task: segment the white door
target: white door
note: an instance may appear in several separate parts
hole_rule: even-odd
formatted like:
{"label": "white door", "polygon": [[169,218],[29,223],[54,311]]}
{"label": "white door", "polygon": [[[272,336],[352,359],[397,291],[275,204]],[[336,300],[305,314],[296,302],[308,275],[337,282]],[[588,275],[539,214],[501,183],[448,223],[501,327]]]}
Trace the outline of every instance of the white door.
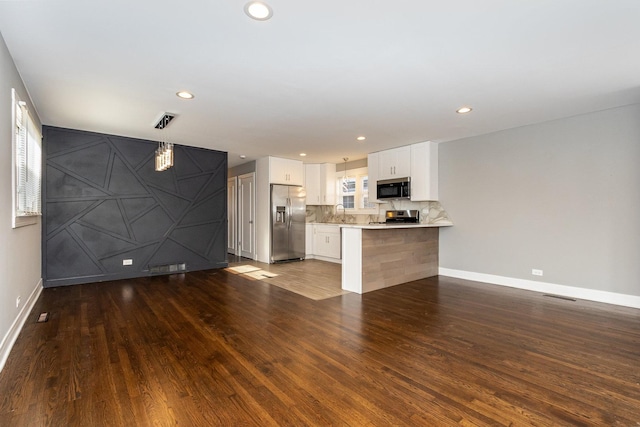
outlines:
{"label": "white door", "polygon": [[255,259],[256,255],[255,246],[255,173],[248,174],[239,176],[239,180],[238,185],[239,189],[238,196],[238,213],[239,219],[238,223],[239,229],[239,238],[240,256],[248,258]]}
{"label": "white door", "polygon": [[228,226],[228,253],[235,255],[238,255],[237,232],[237,177],[228,178],[227,191]]}

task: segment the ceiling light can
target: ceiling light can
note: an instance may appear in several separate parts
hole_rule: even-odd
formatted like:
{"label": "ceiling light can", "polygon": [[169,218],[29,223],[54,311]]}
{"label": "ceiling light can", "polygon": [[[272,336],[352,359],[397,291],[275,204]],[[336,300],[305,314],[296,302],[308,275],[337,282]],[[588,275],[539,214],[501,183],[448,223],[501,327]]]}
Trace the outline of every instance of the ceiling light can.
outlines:
{"label": "ceiling light can", "polygon": [[472,111],[472,108],[467,106],[463,106],[465,107],[462,107],[455,111],[459,114],[464,114],[468,113]]}
{"label": "ceiling light can", "polygon": [[182,99],[193,99],[195,96],[191,93],[187,91],[180,91],[176,93],[177,96]]}
{"label": "ceiling light can", "polygon": [[271,18],[273,14],[271,7],[265,3],[261,1],[251,1],[245,5],[244,9],[246,14],[253,19],[261,21],[267,20]]}
{"label": "ceiling light can", "polygon": [[356,138],[358,141],[362,141],[366,140],[366,137],[365,136],[359,136]]}

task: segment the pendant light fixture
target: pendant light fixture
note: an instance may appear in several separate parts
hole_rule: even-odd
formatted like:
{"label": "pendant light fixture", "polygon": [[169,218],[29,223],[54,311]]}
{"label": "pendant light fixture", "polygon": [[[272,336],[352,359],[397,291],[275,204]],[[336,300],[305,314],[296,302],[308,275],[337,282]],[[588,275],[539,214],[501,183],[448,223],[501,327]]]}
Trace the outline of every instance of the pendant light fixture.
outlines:
{"label": "pendant light fixture", "polygon": [[156,150],[155,159],[155,171],[164,171],[168,169],[173,166],[173,162],[174,158],[173,153],[173,144],[165,142],[159,142],[159,146]]}
{"label": "pendant light fixture", "polygon": [[[342,186],[342,190],[343,194],[348,188],[347,187],[347,161],[350,159],[347,157],[343,157],[344,164],[343,177]],[[343,205],[343,209],[345,209],[344,207]]]}
{"label": "pendant light fixture", "polygon": [[[165,141],[164,135],[158,143],[158,147],[155,153],[155,171],[165,171],[174,165],[174,155],[173,144]],[[164,130],[169,123],[175,118],[175,115],[165,112],[161,118],[155,126],[155,129]]]}

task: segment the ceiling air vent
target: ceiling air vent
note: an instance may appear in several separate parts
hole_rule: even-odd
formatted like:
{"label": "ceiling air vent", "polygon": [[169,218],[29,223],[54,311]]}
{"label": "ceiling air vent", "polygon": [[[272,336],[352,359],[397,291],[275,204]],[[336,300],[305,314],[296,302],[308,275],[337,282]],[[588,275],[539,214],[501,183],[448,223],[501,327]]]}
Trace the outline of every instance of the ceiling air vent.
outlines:
{"label": "ceiling air vent", "polygon": [[171,113],[164,113],[160,119],[155,126],[156,129],[160,129],[161,130],[168,126],[171,121],[176,117],[176,115]]}

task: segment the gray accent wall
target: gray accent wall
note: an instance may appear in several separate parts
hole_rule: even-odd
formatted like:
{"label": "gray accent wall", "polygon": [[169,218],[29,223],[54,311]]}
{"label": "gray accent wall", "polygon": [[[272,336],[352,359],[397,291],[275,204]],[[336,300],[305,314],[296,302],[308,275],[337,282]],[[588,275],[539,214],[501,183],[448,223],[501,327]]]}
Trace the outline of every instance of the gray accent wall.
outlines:
{"label": "gray accent wall", "polygon": [[[440,144],[440,200],[454,223],[453,227],[440,229],[440,267],[451,269],[502,276],[639,296],[640,258],[640,105],[632,105]],[[532,268],[544,270],[544,277],[532,276]]]}
{"label": "gray accent wall", "polygon": [[[43,271],[45,287],[145,276],[169,265],[184,264],[187,271],[226,267],[227,216],[226,195],[227,155],[223,152],[175,145],[174,167],[162,172],[154,171],[154,154],[158,142],[44,126],[45,174],[43,194]],[[133,265],[123,265],[123,259],[132,259]]]}

